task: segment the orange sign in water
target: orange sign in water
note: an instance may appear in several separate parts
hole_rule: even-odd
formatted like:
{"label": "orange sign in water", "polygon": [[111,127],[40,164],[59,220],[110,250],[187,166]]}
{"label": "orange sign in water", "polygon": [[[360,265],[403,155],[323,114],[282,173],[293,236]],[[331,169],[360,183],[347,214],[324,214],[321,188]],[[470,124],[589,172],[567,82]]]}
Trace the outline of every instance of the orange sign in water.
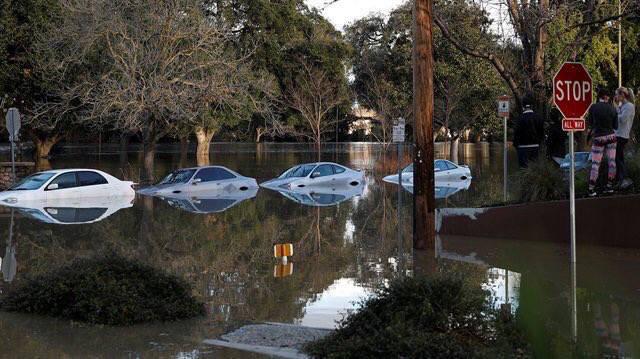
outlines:
{"label": "orange sign in water", "polygon": [[287,244],[275,244],[274,247],[274,257],[278,258],[285,257],[289,257],[293,255],[293,245],[289,243],[285,243]]}

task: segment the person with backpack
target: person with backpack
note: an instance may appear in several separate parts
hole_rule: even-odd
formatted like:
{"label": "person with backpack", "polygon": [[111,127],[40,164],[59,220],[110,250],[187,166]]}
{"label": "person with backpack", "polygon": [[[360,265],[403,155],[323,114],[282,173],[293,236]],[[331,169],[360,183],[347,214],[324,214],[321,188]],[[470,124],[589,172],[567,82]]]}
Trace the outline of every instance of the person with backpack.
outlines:
{"label": "person with backpack", "polygon": [[625,182],[626,168],[624,159],[625,147],[629,140],[635,114],[634,96],[632,91],[626,88],[622,87],[616,90],[615,100],[618,104],[617,114],[618,126],[616,133],[617,140],[616,157],[617,176],[616,177],[618,183],[621,188],[626,188],[630,183]]}
{"label": "person with backpack", "polygon": [[523,111],[515,123],[513,144],[516,148],[518,156],[518,160],[520,168],[526,168],[529,162],[538,158],[540,145],[543,141],[544,133],[544,126],[542,118],[533,110],[533,101],[531,96],[527,96],[522,100]]}
{"label": "person with backpack", "polygon": [[618,127],[618,117],[615,109],[609,101],[609,93],[603,89],[598,90],[598,101],[590,107],[588,115],[588,122],[592,137],[592,147],[591,151],[592,163],[588,188],[590,198],[597,195],[595,188],[597,183],[601,161],[606,154],[608,162],[608,182],[605,188],[604,193],[613,193],[613,185],[617,175],[616,166],[616,148],[617,140],[615,131]]}

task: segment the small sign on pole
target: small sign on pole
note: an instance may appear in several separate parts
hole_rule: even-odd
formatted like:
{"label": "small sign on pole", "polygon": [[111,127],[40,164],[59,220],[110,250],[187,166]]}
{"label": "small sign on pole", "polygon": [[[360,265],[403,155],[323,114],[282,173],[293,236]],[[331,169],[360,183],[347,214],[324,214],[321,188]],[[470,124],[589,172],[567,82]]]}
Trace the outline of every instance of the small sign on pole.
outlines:
{"label": "small sign on pole", "polygon": [[9,138],[11,145],[12,169],[12,180],[14,184],[16,182],[15,167],[15,141],[17,141],[20,128],[21,128],[21,122],[19,110],[16,108],[11,108],[7,111],[6,118],[6,127],[9,134]]}
{"label": "small sign on pole", "polygon": [[508,96],[504,95],[498,98],[498,116],[502,118],[508,117],[510,113],[510,102],[511,98]]}
{"label": "small sign on pole", "polygon": [[586,68],[580,63],[567,62],[563,64],[553,80],[553,95],[554,103],[563,116],[562,126],[564,131],[569,132],[570,168],[570,222],[571,244],[571,263],[576,263],[576,231],[575,208],[575,162],[574,139],[574,132],[579,131],[584,131],[586,128],[584,117],[593,102],[593,90],[592,79]]}
{"label": "small sign on pole", "polygon": [[405,121],[403,118],[399,118],[396,122],[396,123],[393,127],[393,135],[392,135],[394,144],[395,143],[403,143],[405,140]]}

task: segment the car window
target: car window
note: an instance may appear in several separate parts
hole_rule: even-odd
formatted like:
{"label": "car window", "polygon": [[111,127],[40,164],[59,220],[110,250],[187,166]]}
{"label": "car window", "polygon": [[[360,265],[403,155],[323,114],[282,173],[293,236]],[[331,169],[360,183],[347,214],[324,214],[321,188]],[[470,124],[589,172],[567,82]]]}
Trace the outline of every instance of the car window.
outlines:
{"label": "car window", "polygon": [[333,169],[331,165],[328,165],[324,164],[326,165],[321,165],[317,167],[314,171],[315,178],[316,177],[321,177],[330,176],[334,174]]}
{"label": "car window", "polygon": [[212,212],[219,212],[224,210],[232,205],[237,201],[230,199],[200,199],[193,202],[194,205],[199,211],[211,213]]}
{"label": "car window", "polygon": [[436,172],[440,171],[444,171],[448,170],[448,168],[445,162],[440,160],[436,161],[435,162],[434,167],[435,165],[435,170]]}
{"label": "car window", "polygon": [[456,165],[452,163],[447,161],[443,161],[447,167],[448,170],[453,170],[457,168],[457,166]]}
{"label": "car window", "polygon": [[185,183],[189,181],[195,172],[195,169],[189,169],[187,170],[178,170],[173,172],[164,178],[159,184],[170,184]]}
{"label": "car window", "polygon": [[216,167],[209,168],[204,168],[199,170],[195,177],[201,179],[202,182],[206,182],[223,180],[237,178],[232,173],[222,168]]}
{"label": "car window", "polygon": [[346,169],[340,166],[332,165],[333,169],[335,174],[340,174],[346,171]]}
{"label": "car window", "polygon": [[17,183],[13,186],[8,189],[12,190],[34,190],[39,188],[47,181],[55,175],[55,173],[46,172],[44,173],[37,173],[29,176],[23,179]]}
{"label": "car window", "polygon": [[316,165],[311,164],[309,165],[303,165],[299,166],[294,170],[296,171],[291,171],[291,173],[286,177],[305,177],[309,175],[316,167]]}
{"label": "car window", "polygon": [[69,172],[61,174],[52,180],[50,185],[49,186],[52,184],[57,184],[58,188],[56,189],[61,189],[77,187],[77,182],[76,173],[74,172]]}
{"label": "car window", "polygon": [[56,208],[48,207],[44,209],[50,216],[60,222],[67,223],[78,223],[94,221],[103,215],[107,210],[107,208],[63,208],[58,207]]}
{"label": "car window", "polygon": [[413,172],[413,163],[409,165],[401,172],[406,173]]}
{"label": "car window", "polygon": [[311,195],[314,200],[317,204],[324,205],[328,205],[335,204],[341,201],[345,198],[345,196],[337,194],[312,193]]}
{"label": "car window", "polygon": [[80,186],[90,186],[103,184],[107,184],[108,182],[103,176],[95,172],[89,171],[77,171],[78,181]]}

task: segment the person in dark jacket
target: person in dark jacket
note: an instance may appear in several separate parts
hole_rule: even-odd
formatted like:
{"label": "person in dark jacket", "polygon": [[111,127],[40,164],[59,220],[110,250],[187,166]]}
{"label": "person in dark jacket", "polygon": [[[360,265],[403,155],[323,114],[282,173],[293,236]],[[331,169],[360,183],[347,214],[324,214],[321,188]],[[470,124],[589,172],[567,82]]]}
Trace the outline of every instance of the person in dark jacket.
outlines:
{"label": "person in dark jacket", "polygon": [[516,121],[514,131],[514,138],[513,143],[516,148],[518,156],[518,161],[521,168],[527,167],[529,161],[537,159],[539,152],[540,145],[544,136],[544,126],[542,118],[533,111],[533,102],[532,97],[528,96],[523,99],[523,112]]}
{"label": "person in dark jacket", "polygon": [[609,101],[609,95],[606,90],[602,89],[598,91],[598,102],[592,105],[588,114],[588,122],[592,137],[592,147],[591,152],[592,162],[592,166],[589,179],[589,196],[596,196],[595,188],[598,178],[600,165],[604,155],[606,154],[608,162],[608,182],[604,193],[609,193],[613,192],[613,187],[616,176],[616,143],[617,141],[615,131],[618,127],[618,118],[616,110]]}
{"label": "person in dark jacket", "polygon": [[551,111],[551,123],[547,131],[548,147],[548,152],[551,157],[556,163],[561,164],[565,157],[566,153],[566,147],[567,133],[562,130],[562,115],[558,109],[554,108]]}

